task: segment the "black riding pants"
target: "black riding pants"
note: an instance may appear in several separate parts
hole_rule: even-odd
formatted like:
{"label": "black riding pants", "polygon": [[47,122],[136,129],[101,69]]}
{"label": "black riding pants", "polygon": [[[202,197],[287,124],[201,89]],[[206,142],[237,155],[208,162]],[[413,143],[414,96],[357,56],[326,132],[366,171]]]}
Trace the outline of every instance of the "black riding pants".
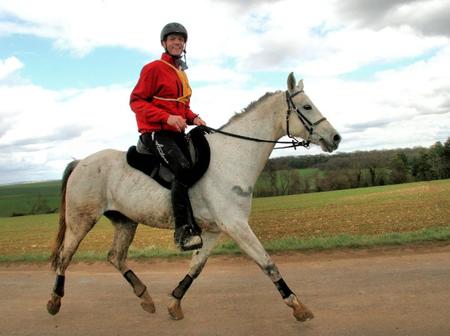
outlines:
{"label": "black riding pants", "polygon": [[192,165],[187,142],[185,138],[185,134],[171,131],[159,131],[157,132],[141,134],[141,140],[147,148],[149,148],[154,154],[158,156],[161,160],[173,173],[178,181],[183,182],[187,173]]}
{"label": "black riding pants", "polygon": [[187,224],[191,227],[196,227],[189,198],[187,186],[185,182],[188,173],[192,165],[187,142],[183,133],[179,133],[168,131],[159,131],[151,133],[145,133],[141,136],[141,140],[147,148],[160,158],[163,163],[174,173],[174,179],[171,188],[171,197],[176,227],[181,227]]}

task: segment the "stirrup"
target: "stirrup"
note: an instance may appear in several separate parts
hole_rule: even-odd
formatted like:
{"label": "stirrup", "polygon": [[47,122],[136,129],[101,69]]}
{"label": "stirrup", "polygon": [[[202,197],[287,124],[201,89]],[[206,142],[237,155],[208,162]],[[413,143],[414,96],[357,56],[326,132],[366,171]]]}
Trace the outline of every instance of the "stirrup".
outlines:
{"label": "stirrup", "polygon": [[203,245],[202,239],[199,233],[194,231],[194,229],[189,225],[185,225],[175,229],[174,236],[175,244],[183,251],[195,250],[201,248]]}
{"label": "stirrup", "polygon": [[193,236],[192,236],[186,239],[181,246],[179,246],[181,250],[185,251],[194,250],[200,249],[203,245],[202,239],[201,236],[197,235]]}

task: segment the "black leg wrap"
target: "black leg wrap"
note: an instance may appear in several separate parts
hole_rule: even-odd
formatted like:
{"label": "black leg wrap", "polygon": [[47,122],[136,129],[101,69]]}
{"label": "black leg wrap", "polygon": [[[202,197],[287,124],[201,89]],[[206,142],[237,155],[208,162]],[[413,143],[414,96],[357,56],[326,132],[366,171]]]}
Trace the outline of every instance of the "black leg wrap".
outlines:
{"label": "black leg wrap", "polygon": [[181,300],[191,285],[194,279],[189,275],[186,275],[185,277],[173,291],[172,294],[173,297],[179,300]]}
{"label": "black leg wrap", "polygon": [[290,289],[282,278],[281,279],[275,282],[274,283],[281,295],[283,299],[289,298],[288,297],[292,294],[294,294]]}
{"label": "black leg wrap", "polygon": [[136,295],[136,296],[140,297],[143,295],[147,288],[135,274],[132,270],[128,270],[128,271],[123,274],[123,275],[133,288],[133,290]]}
{"label": "black leg wrap", "polygon": [[65,276],[63,275],[57,275],[55,283],[53,290],[54,293],[60,297],[62,297],[64,296],[64,292]]}

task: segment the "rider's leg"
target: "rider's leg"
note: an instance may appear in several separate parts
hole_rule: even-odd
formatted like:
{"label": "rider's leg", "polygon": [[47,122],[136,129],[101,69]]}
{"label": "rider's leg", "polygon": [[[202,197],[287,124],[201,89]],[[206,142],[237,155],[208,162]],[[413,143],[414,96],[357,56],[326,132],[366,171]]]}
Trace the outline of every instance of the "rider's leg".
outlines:
{"label": "rider's leg", "polygon": [[175,228],[174,239],[177,246],[183,250],[191,250],[200,248],[202,246],[201,231],[195,222],[189,198],[187,186],[183,181],[191,166],[189,154],[184,134],[167,131],[161,131],[148,134],[143,134],[141,138],[145,145],[161,158],[162,162],[174,173],[175,177],[172,186],[171,196],[174,216],[175,218]]}
{"label": "rider's leg", "polygon": [[200,235],[201,231],[195,222],[192,211],[188,194],[188,190],[187,186],[177,179],[175,178],[172,184],[171,191],[172,203],[175,220],[175,228],[174,239],[177,246],[183,250],[193,250],[202,247],[202,240]]}

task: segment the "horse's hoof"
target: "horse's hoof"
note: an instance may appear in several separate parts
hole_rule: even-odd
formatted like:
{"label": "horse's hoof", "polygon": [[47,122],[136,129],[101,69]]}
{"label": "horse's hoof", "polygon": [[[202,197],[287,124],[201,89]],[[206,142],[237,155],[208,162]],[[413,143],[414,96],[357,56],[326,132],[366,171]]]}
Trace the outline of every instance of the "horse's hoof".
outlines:
{"label": "horse's hoof", "polygon": [[287,305],[293,309],[293,314],[296,319],[301,322],[307,321],[313,319],[314,317],[313,313],[304,305],[299,301],[295,295],[291,294],[289,297],[284,300]]}
{"label": "horse's hoof", "polygon": [[181,308],[181,301],[177,299],[174,298],[173,297],[168,305],[168,310],[170,318],[174,320],[180,320],[184,318],[184,316],[183,312]]}
{"label": "horse's hoof", "polygon": [[303,322],[311,320],[314,318],[314,314],[310,311],[307,309],[306,311],[294,310],[293,314],[297,321]]}
{"label": "horse's hoof", "polygon": [[155,313],[156,311],[155,304],[154,306],[153,302],[149,303],[150,302],[141,302],[141,305],[142,309],[149,313]]}
{"label": "horse's hoof", "polygon": [[61,306],[61,297],[60,297],[56,295],[52,294],[52,296],[50,300],[48,301],[47,305],[47,309],[48,313],[52,315],[56,315],[59,311]]}
{"label": "horse's hoof", "polygon": [[145,291],[143,296],[141,298],[142,300],[140,304],[143,309],[144,310],[149,313],[155,313],[156,311],[156,309],[153,301],[147,291]]}

